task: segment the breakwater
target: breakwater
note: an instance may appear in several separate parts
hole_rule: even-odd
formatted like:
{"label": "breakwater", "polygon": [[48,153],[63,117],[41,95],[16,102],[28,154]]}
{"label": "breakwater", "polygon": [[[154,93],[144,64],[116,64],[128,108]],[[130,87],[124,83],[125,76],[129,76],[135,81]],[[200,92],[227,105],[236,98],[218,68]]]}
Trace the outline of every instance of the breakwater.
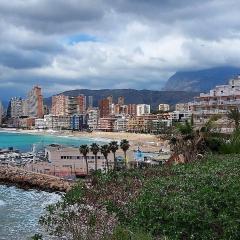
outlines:
{"label": "breakwater", "polygon": [[0,166],[0,183],[8,185],[8,184],[17,186],[24,189],[36,189],[51,192],[66,192],[70,190],[73,185],[74,184],[58,177],[57,177],[44,174],[31,172],[15,167],[4,166]]}

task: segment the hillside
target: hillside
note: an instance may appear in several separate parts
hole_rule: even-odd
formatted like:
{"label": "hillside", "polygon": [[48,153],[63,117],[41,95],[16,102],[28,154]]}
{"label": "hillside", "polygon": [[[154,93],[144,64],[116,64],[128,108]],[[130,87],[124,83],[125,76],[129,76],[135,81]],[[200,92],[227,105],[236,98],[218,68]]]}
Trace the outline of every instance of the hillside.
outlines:
{"label": "hillside", "polygon": [[168,239],[230,239],[235,240],[239,239],[240,195],[240,186],[239,182],[240,172],[240,160],[239,155],[210,155],[203,160],[185,164],[142,169],[111,173],[107,175],[95,175],[92,179],[92,187],[87,186],[82,182],[64,196],[64,201],[50,208],[41,222],[50,232],[64,236],[68,235],[70,239],[85,239],[86,235],[89,239],[132,240],[143,239],[147,240]]}
{"label": "hillside", "polygon": [[189,91],[204,92],[208,91],[213,88],[217,85],[226,84],[230,78],[231,78],[239,74],[240,74],[240,68],[234,67],[215,67],[217,68],[212,68],[203,70],[195,71],[177,72],[171,77],[169,79],[166,84],[164,88],[164,90],[173,91],[182,91],[180,90]]}
{"label": "hillside", "polygon": [[[167,103],[173,105],[179,102],[187,102],[192,100],[194,96],[199,94],[195,92],[175,91],[158,91],[146,90],[124,89],[109,89],[95,90],[83,89],[79,89],[75,90],[68,91],[61,93],[67,96],[76,96],[80,94],[83,94],[87,96],[93,96],[94,102],[93,101],[94,106],[98,106],[100,100],[107,97],[111,95],[114,97],[114,101],[116,102],[119,96],[125,96],[125,104],[134,103],[143,103],[150,104],[154,110],[156,109],[159,103]],[[49,106],[51,105],[51,98],[45,99],[45,103]]]}

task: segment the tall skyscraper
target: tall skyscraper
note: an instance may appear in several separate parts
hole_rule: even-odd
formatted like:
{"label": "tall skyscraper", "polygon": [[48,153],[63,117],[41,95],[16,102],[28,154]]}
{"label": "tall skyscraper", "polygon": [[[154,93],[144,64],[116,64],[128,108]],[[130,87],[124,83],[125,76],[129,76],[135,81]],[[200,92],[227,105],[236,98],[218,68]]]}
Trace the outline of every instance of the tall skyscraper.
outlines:
{"label": "tall skyscraper", "polygon": [[86,96],[82,95],[76,97],[77,105],[77,114],[82,114],[86,112]]}
{"label": "tall skyscraper", "polygon": [[42,118],[44,114],[43,103],[43,97],[41,92],[41,88],[38,86],[36,86],[29,92],[28,97],[28,106],[29,116],[31,117]]}
{"label": "tall skyscraper", "polygon": [[108,97],[107,99],[102,99],[100,102],[100,116],[101,118],[106,117],[108,117],[110,114],[110,105]]}
{"label": "tall skyscraper", "polygon": [[0,125],[2,124],[3,114],[4,116],[4,111],[3,106],[1,100],[0,102]]}
{"label": "tall skyscraper", "polygon": [[93,96],[88,96],[88,107],[89,109],[93,108]]}
{"label": "tall skyscraper", "polygon": [[68,96],[67,99],[67,115],[71,115],[70,116],[78,113],[78,109],[77,98],[75,97]]}
{"label": "tall skyscraper", "polygon": [[51,111],[53,115],[59,116],[63,116],[67,114],[67,97],[62,94],[61,95],[53,96],[52,99],[52,111]]}

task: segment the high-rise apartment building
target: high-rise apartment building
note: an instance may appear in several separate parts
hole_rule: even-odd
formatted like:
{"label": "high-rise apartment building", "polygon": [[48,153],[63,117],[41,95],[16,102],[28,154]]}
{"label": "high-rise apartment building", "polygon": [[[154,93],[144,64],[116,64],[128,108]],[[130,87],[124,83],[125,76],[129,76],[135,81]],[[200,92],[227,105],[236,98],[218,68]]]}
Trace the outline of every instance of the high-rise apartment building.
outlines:
{"label": "high-rise apartment building", "polygon": [[88,107],[89,109],[93,108],[93,96],[88,96]]}
{"label": "high-rise apartment building", "polygon": [[63,116],[67,114],[67,97],[65,95],[61,94],[62,95],[53,96],[52,99],[52,114],[56,116]]}
{"label": "high-rise apartment building", "polygon": [[118,103],[120,106],[124,105],[124,102],[125,100],[123,96],[120,96],[118,99]]}
{"label": "high-rise apartment building", "polygon": [[138,104],[137,107],[137,116],[146,115],[146,114],[150,114],[150,105],[144,104]]}
{"label": "high-rise apartment building", "polygon": [[108,96],[107,98],[109,102],[109,105],[112,105],[113,103],[113,96],[111,95],[112,96]]}
{"label": "high-rise apartment building", "polygon": [[87,117],[88,115],[87,119],[88,119],[87,121],[89,129],[93,130],[97,129],[99,117],[99,110],[97,109],[91,109],[87,111],[89,112],[88,113]]}
{"label": "high-rise apartment building", "polygon": [[67,99],[67,115],[71,115],[69,116],[76,114],[77,114],[78,110],[77,99],[76,97],[72,97],[68,96]]}
{"label": "high-rise apartment building", "polygon": [[0,102],[0,125],[2,124],[3,114],[4,116],[4,111],[3,106],[1,100]]}
{"label": "high-rise apartment building", "polygon": [[76,97],[77,105],[77,114],[82,114],[86,112],[86,96],[82,95]]}
{"label": "high-rise apartment building", "polygon": [[23,99],[22,102],[22,116],[29,116],[29,108],[28,99]]}
{"label": "high-rise apartment building", "polygon": [[106,99],[102,99],[100,102],[100,118],[107,117],[110,115],[110,102],[108,98]]}
{"label": "high-rise apartment building", "polygon": [[29,117],[31,117],[42,118],[44,114],[43,103],[43,98],[42,94],[41,89],[39,86],[36,86],[29,92],[28,97],[28,113]]}
{"label": "high-rise apartment building", "polygon": [[127,114],[131,116],[136,116],[137,114],[137,105],[135,104],[128,104],[127,107]]}
{"label": "high-rise apartment building", "polygon": [[15,97],[11,99],[9,104],[8,113],[8,117],[14,118],[18,118],[22,116],[23,116],[23,102],[22,98]]}

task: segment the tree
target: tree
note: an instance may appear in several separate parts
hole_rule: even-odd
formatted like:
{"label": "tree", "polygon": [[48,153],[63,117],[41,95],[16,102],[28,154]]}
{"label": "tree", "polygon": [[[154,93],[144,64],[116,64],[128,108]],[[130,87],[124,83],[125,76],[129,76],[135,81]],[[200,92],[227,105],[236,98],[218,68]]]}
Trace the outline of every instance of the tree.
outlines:
{"label": "tree", "polygon": [[128,148],[129,150],[130,145],[128,140],[124,139],[122,141],[121,139],[120,146],[121,150],[122,149],[124,153],[125,166],[126,168],[127,162],[127,155],[126,157],[127,153],[126,155]]}
{"label": "tree", "polygon": [[114,169],[115,171],[117,167],[116,152],[119,148],[118,142],[116,141],[111,141],[109,145],[110,149],[113,154],[114,158]]}
{"label": "tree", "polygon": [[85,160],[86,168],[86,173],[88,176],[89,171],[88,166],[87,154],[89,153],[89,149],[88,145],[81,145],[79,148],[80,153],[82,154]]}
{"label": "tree", "polygon": [[109,170],[108,153],[109,155],[110,152],[111,151],[109,145],[107,144],[103,145],[102,144],[100,151],[101,149],[101,152],[103,155],[106,161],[107,169],[108,172]]}
{"label": "tree", "polygon": [[97,171],[97,155],[100,150],[100,148],[98,144],[96,143],[92,143],[90,147],[90,151],[94,154],[95,158],[95,171]]}
{"label": "tree", "polygon": [[229,115],[227,115],[229,119],[234,121],[235,125],[235,129],[237,130],[239,129],[240,121],[240,113],[238,108],[234,108],[236,109],[231,109],[228,114]]}

